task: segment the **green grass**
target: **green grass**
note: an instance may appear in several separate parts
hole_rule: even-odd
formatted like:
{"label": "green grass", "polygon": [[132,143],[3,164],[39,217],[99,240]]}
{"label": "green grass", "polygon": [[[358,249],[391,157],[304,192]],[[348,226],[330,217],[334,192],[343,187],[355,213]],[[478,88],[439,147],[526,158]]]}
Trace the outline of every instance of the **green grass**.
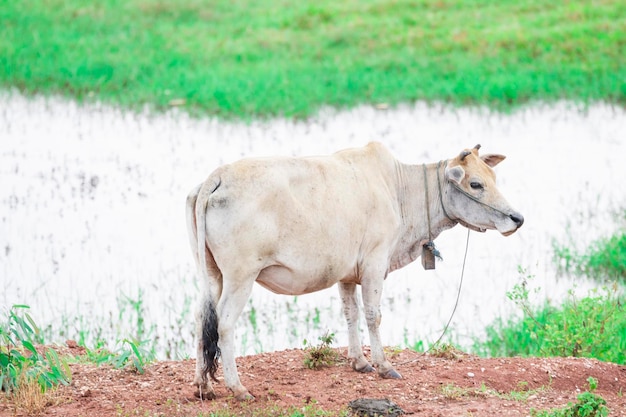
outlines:
{"label": "green grass", "polygon": [[560,305],[554,305],[547,301],[537,303],[530,299],[540,293],[537,287],[531,295],[529,288],[534,276],[519,267],[520,281],[507,295],[523,312],[520,318],[499,318],[486,328],[487,336],[485,340],[476,340],[473,350],[482,356],[574,356],[591,357],[620,364],[626,364],[626,302],[623,284],[626,283],[626,236],[622,224],[626,217],[626,211],[621,209],[616,212],[615,218],[617,225],[612,236],[591,242],[581,251],[565,244],[553,243],[554,254],[553,259],[561,271],[572,272],[592,278],[607,286],[592,290],[584,297],[577,297],[571,289],[569,295]]}
{"label": "green grass", "polygon": [[561,269],[567,272],[572,272],[593,277],[600,279],[619,279],[626,284],[626,230],[621,230],[607,238],[600,239],[591,243],[591,244],[584,253],[579,253],[570,247],[554,243],[554,258],[557,263],[561,264]]}
{"label": "green grass", "polygon": [[606,401],[601,397],[593,393],[597,387],[597,379],[588,376],[589,390],[578,395],[576,403],[570,403],[565,407],[539,411],[531,409],[531,417],[607,417],[610,411],[606,405]]}
{"label": "green grass", "polygon": [[478,397],[492,397],[512,401],[526,402],[531,396],[550,390],[550,386],[542,386],[536,389],[528,389],[528,383],[524,381],[520,381],[518,384],[518,389],[502,393],[488,387],[483,383],[478,387],[464,388],[452,383],[444,384],[440,386],[440,390],[443,396],[448,399],[455,400],[473,396]]}
{"label": "green grass", "polygon": [[560,100],[626,102],[626,3],[620,0],[555,2],[537,0],[505,1],[417,0],[381,1],[299,1],[105,0],[93,3],[76,0],[0,0],[0,89],[17,89],[28,94],[55,94],[137,108],[144,105],[161,110],[177,104],[191,113],[233,117],[310,115],[324,105],[350,107],[362,103],[397,103],[421,100],[484,105],[504,110],[531,100],[547,101]]}
{"label": "green grass", "polygon": [[25,305],[13,305],[0,320],[0,392],[4,391],[8,393],[14,394],[28,387],[39,386],[35,391],[43,394],[46,390],[54,387],[59,384],[68,385],[71,381],[71,373],[66,361],[58,356],[54,349],[38,349],[35,347],[43,343],[41,332],[29,313],[29,307]]}
{"label": "green grass", "polygon": [[525,280],[508,295],[523,310],[523,316],[518,319],[497,320],[486,328],[487,336],[486,340],[476,342],[472,350],[481,356],[529,356],[534,357],[559,356],[590,357],[619,364],[626,364],[626,310],[624,297],[615,286],[609,289],[592,291],[587,297],[578,298],[572,294],[558,306],[554,306],[546,302],[542,307],[536,308],[531,305]]}

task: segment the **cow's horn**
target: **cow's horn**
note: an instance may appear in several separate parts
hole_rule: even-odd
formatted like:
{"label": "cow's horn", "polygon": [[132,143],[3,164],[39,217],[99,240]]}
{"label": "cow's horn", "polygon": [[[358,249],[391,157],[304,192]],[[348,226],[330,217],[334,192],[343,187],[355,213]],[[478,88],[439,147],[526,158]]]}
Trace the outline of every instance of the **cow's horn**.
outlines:
{"label": "cow's horn", "polygon": [[471,154],[471,152],[466,150],[465,150],[461,152],[460,156],[460,160],[463,161],[465,157]]}

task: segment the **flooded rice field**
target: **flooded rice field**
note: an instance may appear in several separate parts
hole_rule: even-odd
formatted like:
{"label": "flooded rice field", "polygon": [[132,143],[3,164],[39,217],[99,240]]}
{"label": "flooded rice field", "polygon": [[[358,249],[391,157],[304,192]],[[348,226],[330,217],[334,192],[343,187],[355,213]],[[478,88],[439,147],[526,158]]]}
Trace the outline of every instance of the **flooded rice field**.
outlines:
{"label": "flooded rice field", "polygon": [[[59,99],[27,99],[17,94],[0,96],[0,307],[26,303],[53,343],[73,338],[91,344],[103,339],[113,348],[115,342],[130,336],[149,340],[162,358],[193,355],[193,312],[198,293],[195,267],[188,244],[184,213],[186,194],[218,166],[247,156],[324,154],[376,140],[385,144],[404,163],[434,162],[457,155],[462,149],[481,143],[483,152],[507,154],[507,159],[496,168],[500,190],[527,221],[522,229],[508,238],[495,232],[471,233],[461,297],[449,332],[457,343],[468,347],[496,317],[516,314],[515,305],[505,297],[522,276],[532,275],[540,297],[559,302],[574,285],[581,293],[596,285],[580,277],[559,277],[553,258],[553,241],[579,249],[616,228],[616,214],[626,208],[626,193],[621,181],[626,177],[626,111],[599,103],[583,110],[566,103],[525,108],[510,115],[492,114],[485,110],[456,109],[419,104],[384,110],[366,106],[347,111],[324,110],[317,117],[300,121],[280,119],[242,123],[213,119],[194,119],[174,111],[164,115],[136,114],[96,105],[83,106]],[[382,334],[384,344],[404,346],[435,341],[454,309],[468,230],[459,225],[436,240],[444,259],[434,271],[424,271],[419,261],[390,275],[384,286]],[[303,339],[315,342],[325,331],[335,332],[340,347],[348,344],[337,288],[299,297],[278,296],[257,285],[239,321],[237,335],[240,355],[302,346]],[[362,342],[369,343],[365,331]]]}

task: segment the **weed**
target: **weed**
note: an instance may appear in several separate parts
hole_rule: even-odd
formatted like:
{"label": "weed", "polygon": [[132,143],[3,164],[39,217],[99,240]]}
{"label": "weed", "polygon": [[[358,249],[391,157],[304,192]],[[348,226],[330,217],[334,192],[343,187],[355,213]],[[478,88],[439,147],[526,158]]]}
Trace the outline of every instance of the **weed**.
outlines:
{"label": "weed", "polygon": [[606,401],[601,397],[592,393],[597,387],[597,380],[590,376],[587,380],[589,384],[589,390],[578,395],[576,403],[569,403],[566,407],[557,409],[539,411],[532,409],[530,414],[534,417],[607,417],[610,411],[606,406]]}
{"label": "weed", "polygon": [[386,356],[391,359],[395,358],[401,353],[403,349],[401,347],[397,346],[388,346],[383,348]]}
{"label": "weed", "polygon": [[500,320],[487,327],[487,341],[475,343],[474,349],[478,354],[493,356],[564,356],[591,357],[620,364],[626,363],[626,334],[622,331],[626,326],[626,318],[624,303],[620,295],[617,285],[599,290],[591,290],[587,297],[577,298],[572,291],[559,308],[546,304],[540,309],[532,308],[526,282],[533,277],[523,276],[521,284],[517,284],[508,296],[523,310],[523,317],[519,320],[510,320],[505,323]]}
{"label": "weed", "polygon": [[[424,352],[425,350],[425,345],[424,341],[420,340],[418,341],[413,343],[410,347],[411,350],[418,352]],[[406,343],[407,339],[405,335],[405,344],[409,345]]]}
{"label": "weed", "polygon": [[145,366],[156,359],[153,351],[146,347],[147,342],[137,342],[127,339],[120,342],[121,346],[114,352],[102,347],[94,349],[85,348],[86,352],[83,356],[78,358],[79,361],[83,361],[95,364],[99,366],[104,365],[109,365],[117,369],[125,369],[142,374],[145,372]]}
{"label": "weed", "polygon": [[313,323],[315,329],[319,329],[320,325],[320,311],[318,307],[315,307],[314,312],[315,310],[315,314],[312,319]]}
{"label": "weed", "polygon": [[122,341],[122,345],[116,354],[111,357],[110,362],[115,368],[119,369],[123,368],[131,370],[140,374],[144,373],[146,364],[154,360],[154,353],[144,347],[145,343],[137,343],[131,340],[126,339]]}
{"label": "weed", "polygon": [[28,312],[29,307],[25,305],[14,305],[9,311],[6,321],[1,324],[0,329],[0,375],[0,389],[9,392],[20,390],[20,385],[28,385],[32,381],[36,381],[42,391],[58,384],[68,384],[71,380],[71,373],[66,361],[60,359],[53,349],[45,349],[44,353],[38,352],[34,345],[43,343],[39,329]]}
{"label": "weed", "polygon": [[337,363],[339,359],[339,355],[331,346],[334,340],[334,333],[326,332],[324,335],[319,337],[321,343],[317,346],[310,346],[306,339],[305,339],[303,343],[305,347],[305,352],[304,365],[310,369],[318,369],[322,367],[326,367],[331,366]]}
{"label": "weed", "polygon": [[436,343],[429,348],[430,355],[435,357],[447,359],[457,359],[462,357],[466,354],[460,350],[453,345],[449,343]]}
{"label": "weed", "polygon": [[54,387],[59,384],[69,384],[71,380],[71,374],[67,362],[59,357],[53,349],[44,349],[42,354],[35,348],[35,344],[42,344],[43,340],[39,329],[28,312],[29,307],[24,305],[14,305],[8,312],[6,320],[0,324],[0,390],[10,393],[16,410],[23,411],[30,415],[40,414],[51,401],[54,396]]}
{"label": "weed", "polygon": [[[133,340],[149,340],[149,336],[154,330],[155,326],[153,325],[147,328],[145,319],[146,313],[144,299],[143,301],[144,290],[138,287],[137,298],[132,298],[124,294],[118,297],[118,322],[122,323],[123,322],[134,323],[132,330],[134,331]],[[129,317],[126,317],[126,312],[129,306]]]}
{"label": "weed", "polygon": [[618,278],[626,283],[626,231],[621,231],[609,237],[592,242],[584,253],[580,253],[569,247],[553,242],[553,247],[554,253],[553,258],[559,267],[561,271],[584,275],[601,280],[605,280],[608,278]]}

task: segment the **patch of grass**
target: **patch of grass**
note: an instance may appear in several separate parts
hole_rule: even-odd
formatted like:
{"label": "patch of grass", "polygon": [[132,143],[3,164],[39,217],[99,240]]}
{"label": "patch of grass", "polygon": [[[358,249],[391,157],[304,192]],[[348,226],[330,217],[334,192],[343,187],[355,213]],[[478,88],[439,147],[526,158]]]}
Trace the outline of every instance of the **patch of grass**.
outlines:
{"label": "patch of grass", "polygon": [[432,345],[427,352],[432,356],[440,358],[449,359],[457,359],[463,357],[465,353],[453,345],[449,343],[437,343]]}
{"label": "patch of grass", "polygon": [[400,346],[387,346],[383,348],[385,354],[387,358],[391,359],[395,359],[403,350]]}
{"label": "patch of grass", "polygon": [[145,373],[145,366],[155,360],[155,356],[153,351],[147,347],[148,342],[137,342],[127,339],[123,339],[119,344],[119,348],[114,351],[110,351],[102,345],[92,349],[84,345],[86,353],[76,358],[79,361],[93,363],[99,366],[104,365],[109,365],[117,369],[124,369],[141,374]]}
{"label": "patch of grass", "polygon": [[554,259],[563,271],[584,275],[598,279],[619,279],[626,284],[626,231],[621,230],[609,237],[592,242],[588,248],[584,253],[579,253],[567,246],[553,243]]}
{"label": "patch of grass", "polygon": [[334,365],[339,362],[339,355],[331,346],[334,340],[334,333],[327,333],[319,337],[320,344],[316,346],[311,346],[305,338],[303,343],[305,347],[305,352],[304,365],[310,369],[317,369]]}
{"label": "patch of grass", "polygon": [[145,365],[153,361],[154,359],[154,353],[149,349],[144,348],[145,342],[140,342],[140,343],[127,339],[126,339],[121,342],[122,345],[115,355],[111,355],[110,362],[115,368],[119,369],[124,368],[140,374],[143,374],[145,370]]}
{"label": "patch of grass", "polygon": [[[189,319],[192,296],[186,294],[176,299],[172,298],[165,301],[158,323],[150,320],[154,313],[149,312],[143,289],[137,289],[136,296],[130,296],[121,292],[116,296],[117,308],[104,314],[95,313],[89,317],[80,313],[72,315],[62,313],[55,322],[46,324],[41,330],[46,340],[61,344],[69,339],[74,340],[81,346],[91,349],[92,351],[105,350],[116,352],[122,349],[123,341],[128,340],[146,352],[145,357],[158,357],[162,359],[181,359],[187,357],[188,340],[193,337],[193,327]],[[127,350],[132,350],[129,344],[125,344]]]}
{"label": "patch of grass", "polygon": [[569,403],[567,407],[555,409],[539,411],[532,409],[530,414],[534,417],[607,417],[610,411],[606,406],[606,401],[601,397],[592,393],[597,387],[597,380],[591,376],[587,380],[590,386],[589,390],[578,395],[576,403]]}
{"label": "patch of grass", "polygon": [[[324,417],[328,416],[339,417],[348,417],[352,415],[347,408],[338,412],[330,412],[320,408],[315,399],[309,402],[303,403],[301,407],[292,406],[288,407],[281,407],[277,405],[270,405],[260,408],[254,403],[248,403],[242,404],[243,410],[240,415],[246,415],[258,417],[273,417],[277,416],[296,417]],[[225,409],[211,413],[212,417],[231,417],[234,415],[232,411]]]}
{"label": "patch of grass", "polygon": [[[525,275],[517,286],[508,295],[523,311],[522,319],[498,320],[487,328],[487,341],[475,342],[474,351],[483,356],[562,356],[591,357],[620,364],[626,363],[626,334],[623,330],[626,326],[625,300],[619,292],[617,285],[599,290],[592,290],[587,297],[577,298],[571,293],[559,308],[546,303],[542,308],[534,308],[529,300],[528,280],[533,279],[532,275]],[[522,274],[527,273],[521,269]]]}
{"label": "patch of grass", "polygon": [[440,387],[440,390],[444,397],[448,399],[455,400],[471,396],[480,397],[490,396],[513,401],[525,402],[531,396],[545,391],[549,389],[549,387],[540,387],[536,389],[528,389],[528,384],[521,381],[517,385],[521,388],[518,390],[513,390],[507,393],[500,393],[493,389],[488,388],[484,383],[478,388],[473,387],[469,388],[460,387],[453,383],[445,384]]}
{"label": "patch of grass", "polygon": [[440,391],[444,398],[452,400],[457,400],[461,398],[473,395],[475,389],[461,387],[453,383],[449,383],[441,386]]}
{"label": "patch of grass", "polygon": [[29,385],[32,381],[36,382],[42,392],[58,384],[68,384],[72,381],[68,365],[64,360],[60,359],[54,350],[46,349],[42,354],[34,346],[43,343],[39,329],[28,312],[29,307],[25,305],[15,305],[8,311],[6,320],[1,323],[0,328],[0,389],[7,392],[14,392],[19,390],[21,385]]}
{"label": "patch of grass", "polygon": [[35,346],[43,343],[42,334],[28,311],[29,307],[25,305],[14,305],[7,313],[6,318],[0,325],[0,391],[4,391],[10,395],[17,412],[25,412],[29,415],[34,415],[42,413],[46,406],[50,404],[54,397],[54,388],[60,384],[68,385],[71,381],[71,373],[66,360],[59,357],[53,349],[44,349],[41,354]]}
{"label": "patch of grass", "polygon": [[362,103],[396,103],[419,100],[486,105],[503,110],[530,100],[552,101],[562,99],[626,102],[626,5],[620,0],[597,2],[546,2],[539,0],[505,1],[501,2],[457,0],[395,1],[372,0],[340,2],[325,0],[313,2],[287,1],[167,0],[104,0],[87,4],[81,0],[0,1],[0,87],[30,93],[59,94],[84,100],[97,100],[137,108],[147,105],[158,110],[176,106],[192,113],[242,117],[264,115],[307,116],[324,106],[349,107]]}
{"label": "patch of grass", "polygon": [[524,381],[520,381],[517,383],[518,388],[507,393],[498,393],[494,391],[494,395],[501,399],[505,399],[515,401],[519,401],[523,402],[527,401],[529,397],[548,391],[550,388],[550,386],[542,386],[535,389],[530,389],[528,382]]}

